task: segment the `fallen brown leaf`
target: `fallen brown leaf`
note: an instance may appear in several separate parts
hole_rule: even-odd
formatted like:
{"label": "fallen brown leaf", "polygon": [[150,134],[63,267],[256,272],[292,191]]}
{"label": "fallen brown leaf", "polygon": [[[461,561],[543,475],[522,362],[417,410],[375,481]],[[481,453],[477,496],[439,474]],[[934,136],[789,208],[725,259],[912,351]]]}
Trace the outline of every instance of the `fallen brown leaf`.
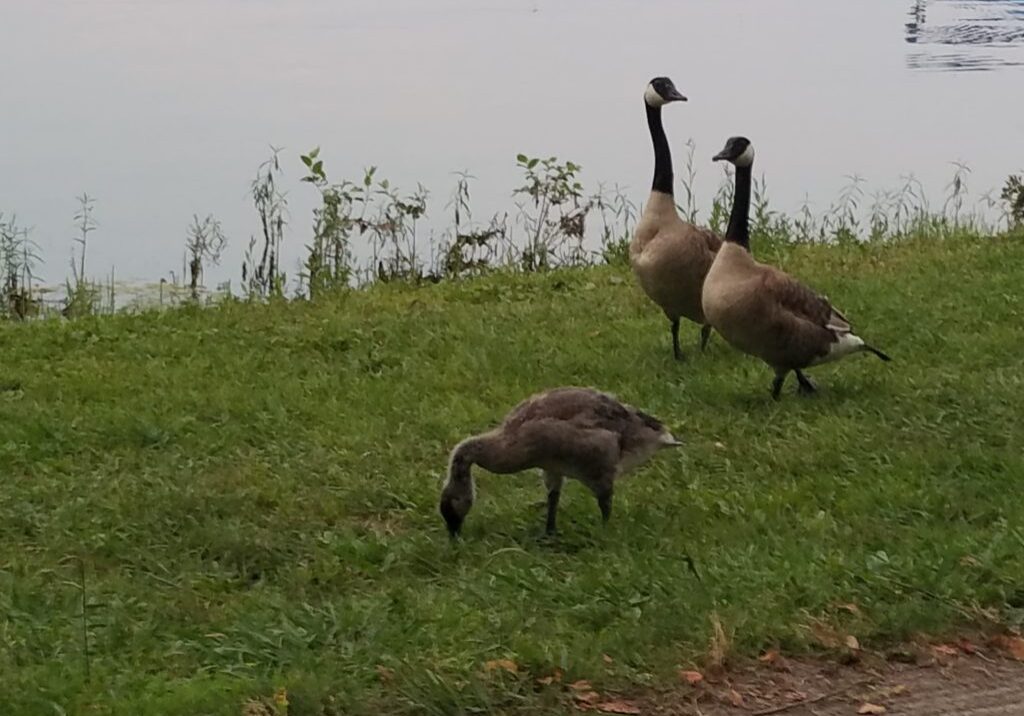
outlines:
{"label": "fallen brown leaf", "polygon": [[857,605],[853,603],[845,603],[841,604],[837,604],[836,607],[838,609],[844,610],[854,615],[861,615],[861,610]]}
{"label": "fallen brown leaf", "polygon": [[695,686],[705,679],[699,671],[681,670],[679,673],[681,680],[685,681],[691,685]]}
{"label": "fallen brown leaf", "polygon": [[518,672],[518,665],[513,661],[506,659],[495,660],[487,661],[484,666],[486,671],[492,672],[500,669],[514,674]]}
{"label": "fallen brown leaf", "polygon": [[613,659],[613,658],[606,654],[602,654],[602,658],[605,663],[608,664],[612,664],[614,660]]}
{"label": "fallen brown leaf", "polygon": [[943,644],[933,645],[932,650],[938,654],[949,656],[955,656],[958,654],[958,650],[951,646]]}
{"label": "fallen brown leaf", "polygon": [[854,651],[860,651],[860,645],[858,640],[855,636],[851,635],[847,635],[845,639],[845,643],[848,648]]}
{"label": "fallen brown leaf", "polygon": [[994,639],[996,646],[1005,650],[1016,660],[1024,661],[1024,638],[1018,636],[1000,635]]}
{"label": "fallen brown leaf", "polygon": [[634,704],[626,701],[611,701],[596,704],[596,709],[602,712],[616,714],[621,714],[634,715],[642,713],[641,709]]}
{"label": "fallen brown leaf", "polygon": [[886,713],[887,709],[883,706],[870,703],[865,703],[858,708],[857,713],[862,715],[866,714],[877,715]]}
{"label": "fallen brown leaf", "polygon": [[744,700],[741,694],[735,690],[731,689],[728,696],[731,704],[735,707],[739,708],[744,705]]}
{"label": "fallen brown leaf", "polygon": [[591,691],[592,687],[591,683],[587,680],[579,680],[570,684],[569,683],[569,688],[575,691]]}
{"label": "fallen brown leaf", "polygon": [[594,691],[581,691],[574,694],[574,699],[580,704],[594,705],[601,701],[602,698],[600,694]]}
{"label": "fallen brown leaf", "polygon": [[962,637],[958,643],[960,650],[969,655],[973,655],[977,653],[977,647],[973,643],[966,639],[963,638]]}
{"label": "fallen brown leaf", "polygon": [[759,656],[758,660],[762,662],[762,663],[771,664],[775,662],[779,656],[779,652],[776,650],[769,650]]}
{"label": "fallen brown leaf", "polygon": [[536,679],[537,683],[541,685],[549,685],[553,683],[560,683],[564,674],[561,669],[556,667],[550,675]]}
{"label": "fallen brown leaf", "polygon": [[838,632],[830,626],[819,621],[815,621],[810,626],[810,631],[813,636],[822,646],[832,649],[836,649],[842,646],[843,640]]}

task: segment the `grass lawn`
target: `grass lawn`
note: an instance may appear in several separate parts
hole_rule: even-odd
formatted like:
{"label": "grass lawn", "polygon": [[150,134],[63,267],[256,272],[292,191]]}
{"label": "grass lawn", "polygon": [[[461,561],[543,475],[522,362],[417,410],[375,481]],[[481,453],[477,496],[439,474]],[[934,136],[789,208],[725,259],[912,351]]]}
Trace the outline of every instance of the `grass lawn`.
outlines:
{"label": "grass lawn", "polygon": [[[312,305],[300,302],[0,326],[0,712],[7,714],[241,714],[246,700],[287,689],[287,714],[535,713],[564,699],[558,686],[537,687],[536,680],[557,668],[604,691],[662,683],[705,657],[716,621],[739,656],[772,646],[795,652],[819,647],[809,627],[819,622],[856,635],[863,645],[881,645],[921,632],[937,634],[988,619],[1011,625],[1024,619],[1024,246],[1019,239],[912,241],[888,246],[754,248],[830,296],[864,336],[894,357],[887,365],[869,356],[811,370],[821,389],[815,398],[798,398],[792,378],[778,404],[768,398],[771,370],[713,337],[708,354],[696,355],[697,327],[686,326],[687,363],[672,361],[668,325],[622,267],[603,267],[412,288],[385,285]],[[542,540],[544,491],[538,475],[496,476],[477,471],[479,496],[459,545],[450,543],[436,507],[448,450],[462,437],[494,425],[513,404],[534,391],[566,383],[599,386],[665,420],[686,447],[662,453],[618,487],[612,523],[603,531],[594,498],[572,481],[563,496],[558,540]],[[518,674],[483,667],[498,658],[516,662]]]}

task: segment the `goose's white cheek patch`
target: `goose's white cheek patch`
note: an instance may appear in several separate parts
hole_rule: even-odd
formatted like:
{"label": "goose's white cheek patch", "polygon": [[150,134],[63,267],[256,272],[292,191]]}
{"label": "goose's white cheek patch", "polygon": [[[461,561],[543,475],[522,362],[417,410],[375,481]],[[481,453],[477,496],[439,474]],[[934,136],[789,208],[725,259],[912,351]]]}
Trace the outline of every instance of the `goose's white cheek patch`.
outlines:
{"label": "goose's white cheek patch", "polygon": [[644,97],[646,104],[653,107],[660,107],[664,105],[665,101],[657,92],[652,85],[649,84],[645,90]]}
{"label": "goose's white cheek patch", "polygon": [[754,159],[754,149],[752,144],[749,144],[744,151],[735,161],[735,166],[742,167],[750,166]]}

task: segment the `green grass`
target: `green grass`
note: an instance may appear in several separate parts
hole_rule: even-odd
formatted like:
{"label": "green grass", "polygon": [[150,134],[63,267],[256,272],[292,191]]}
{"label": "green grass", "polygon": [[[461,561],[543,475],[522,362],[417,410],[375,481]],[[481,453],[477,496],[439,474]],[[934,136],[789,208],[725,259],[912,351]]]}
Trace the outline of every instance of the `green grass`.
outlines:
{"label": "green grass", "polygon": [[[793,651],[815,648],[805,626],[819,618],[839,624],[869,646],[965,626],[982,610],[1003,622],[1017,621],[1024,606],[1024,504],[1022,500],[1024,261],[1019,239],[963,240],[759,251],[830,295],[866,337],[894,356],[891,365],[867,357],[813,370],[822,391],[811,400],[797,397],[791,381],[780,404],[769,400],[770,370],[713,338],[708,355],[695,355],[696,327],[687,327],[690,361],[672,362],[667,322],[643,296],[624,268],[604,267],[413,288],[385,285],[319,303],[229,304],[213,309],[0,326],[0,708],[8,714],[239,714],[246,699],[288,689],[290,714],[534,712],[560,699],[557,688],[537,689],[534,679],[558,667],[605,690],[660,683],[706,652],[715,613],[742,655],[774,644]],[[435,507],[448,451],[460,438],[493,425],[512,405],[533,391],[561,384],[598,385],[666,420],[687,447],[660,455],[619,487],[612,523],[602,531],[594,499],[575,482],[563,496],[559,540],[545,543],[539,477],[477,474],[480,499],[468,519],[463,544],[450,544]],[[85,565],[91,677],[83,655],[79,558]],[[484,673],[483,662],[502,657],[521,664],[519,676]],[[860,605],[860,617],[835,609],[849,601]],[[688,570],[686,553],[696,560],[703,582]]]}

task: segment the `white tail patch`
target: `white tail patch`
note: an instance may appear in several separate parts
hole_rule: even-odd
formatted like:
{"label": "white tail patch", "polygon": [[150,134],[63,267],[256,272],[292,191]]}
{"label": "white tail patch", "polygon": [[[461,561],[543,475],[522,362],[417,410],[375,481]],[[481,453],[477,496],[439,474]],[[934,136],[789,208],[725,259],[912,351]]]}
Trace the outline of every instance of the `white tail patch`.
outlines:
{"label": "white tail patch", "polygon": [[663,431],[659,436],[659,442],[662,447],[674,447],[681,446],[682,442],[678,440],[668,431]]}
{"label": "white tail patch", "polygon": [[865,341],[852,333],[844,333],[839,336],[837,341],[831,344],[829,351],[826,355],[816,360],[812,365],[816,365],[836,361],[841,359],[851,354],[864,351]]}

